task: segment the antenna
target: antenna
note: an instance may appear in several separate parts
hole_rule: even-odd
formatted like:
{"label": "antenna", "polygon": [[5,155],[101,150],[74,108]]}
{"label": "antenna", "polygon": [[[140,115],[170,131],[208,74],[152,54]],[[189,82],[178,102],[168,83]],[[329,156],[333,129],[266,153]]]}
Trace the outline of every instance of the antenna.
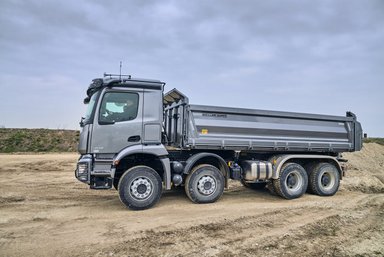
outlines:
{"label": "antenna", "polygon": [[131,79],[131,75],[126,75],[122,74],[122,61],[120,61],[120,65],[119,65],[120,67],[119,74],[113,74],[105,73],[104,71],[104,78],[107,77],[109,77],[111,79],[115,79],[119,78],[120,82],[123,82],[127,80],[122,78],[125,77],[127,77],[129,81]]}
{"label": "antenna", "polygon": [[122,65],[122,61],[120,61],[120,70],[119,77],[121,81],[121,75]]}

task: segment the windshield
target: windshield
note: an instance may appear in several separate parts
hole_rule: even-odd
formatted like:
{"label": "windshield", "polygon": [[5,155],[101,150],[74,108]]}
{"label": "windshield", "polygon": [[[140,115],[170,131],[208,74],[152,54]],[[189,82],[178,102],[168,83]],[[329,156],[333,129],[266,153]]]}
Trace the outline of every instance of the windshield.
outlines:
{"label": "windshield", "polygon": [[94,94],[93,94],[88,104],[88,105],[84,118],[84,124],[88,124],[92,123],[93,116],[96,102],[100,93],[100,91]]}

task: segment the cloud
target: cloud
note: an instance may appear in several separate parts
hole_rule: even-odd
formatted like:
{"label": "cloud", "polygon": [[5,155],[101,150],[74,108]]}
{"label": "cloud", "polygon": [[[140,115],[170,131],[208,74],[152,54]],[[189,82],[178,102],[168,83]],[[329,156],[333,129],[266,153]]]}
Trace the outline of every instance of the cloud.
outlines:
{"label": "cloud", "polygon": [[[0,117],[6,126],[38,126],[42,124],[68,124],[68,127],[77,128],[77,123],[83,109],[81,100],[89,81],[105,72],[117,72],[122,59],[124,73],[131,73],[135,76],[157,78],[167,82],[167,89],[176,87],[187,94],[193,103],[235,106],[253,108],[311,112],[341,115],[348,109],[356,112],[369,134],[384,136],[380,129],[384,124],[384,116],[380,110],[384,107],[378,96],[384,94],[384,46],[384,5],[382,1],[283,1],[253,1],[249,0],[235,1],[226,0],[216,1],[80,1],[5,1],[1,1],[0,34],[0,90],[8,92],[0,94],[0,101],[3,108],[13,107],[13,115],[2,112]],[[47,114],[32,121],[23,121],[22,112],[5,94],[10,94],[15,98],[20,91],[28,92],[38,99],[61,99],[50,104],[57,107],[58,115]],[[75,106],[71,111],[65,106]],[[23,95],[23,102],[29,99]]]}

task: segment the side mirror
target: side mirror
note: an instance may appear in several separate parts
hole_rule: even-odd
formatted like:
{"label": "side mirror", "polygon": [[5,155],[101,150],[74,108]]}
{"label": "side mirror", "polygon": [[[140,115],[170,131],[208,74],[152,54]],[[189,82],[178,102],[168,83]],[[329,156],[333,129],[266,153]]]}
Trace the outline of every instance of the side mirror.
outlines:
{"label": "side mirror", "polygon": [[84,121],[85,117],[81,117],[81,119],[79,123],[80,127],[84,127]]}

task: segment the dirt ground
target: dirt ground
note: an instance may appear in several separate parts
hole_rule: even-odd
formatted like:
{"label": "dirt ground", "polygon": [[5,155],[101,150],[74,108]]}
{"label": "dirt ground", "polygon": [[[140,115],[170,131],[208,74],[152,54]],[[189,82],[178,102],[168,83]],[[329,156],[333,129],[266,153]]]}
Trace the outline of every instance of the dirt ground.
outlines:
{"label": "dirt ground", "polygon": [[242,187],[238,182],[231,182],[230,187],[219,201],[213,204],[200,205],[191,203],[182,190],[164,193],[158,205],[146,211],[130,211],[121,204],[115,190],[99,191],[91,190],[74,178],[74,170],[78,154],[24,154],[0,155],[0,256],[384,256],[384,146],[372,143],[365,145],[363,151],[344,155],[349,160],[347,177],[342,180],[340,191],[334,197],[321,197],[307,194],[296,200],[286,200],[270,194],[267,190],[255,191]]}

